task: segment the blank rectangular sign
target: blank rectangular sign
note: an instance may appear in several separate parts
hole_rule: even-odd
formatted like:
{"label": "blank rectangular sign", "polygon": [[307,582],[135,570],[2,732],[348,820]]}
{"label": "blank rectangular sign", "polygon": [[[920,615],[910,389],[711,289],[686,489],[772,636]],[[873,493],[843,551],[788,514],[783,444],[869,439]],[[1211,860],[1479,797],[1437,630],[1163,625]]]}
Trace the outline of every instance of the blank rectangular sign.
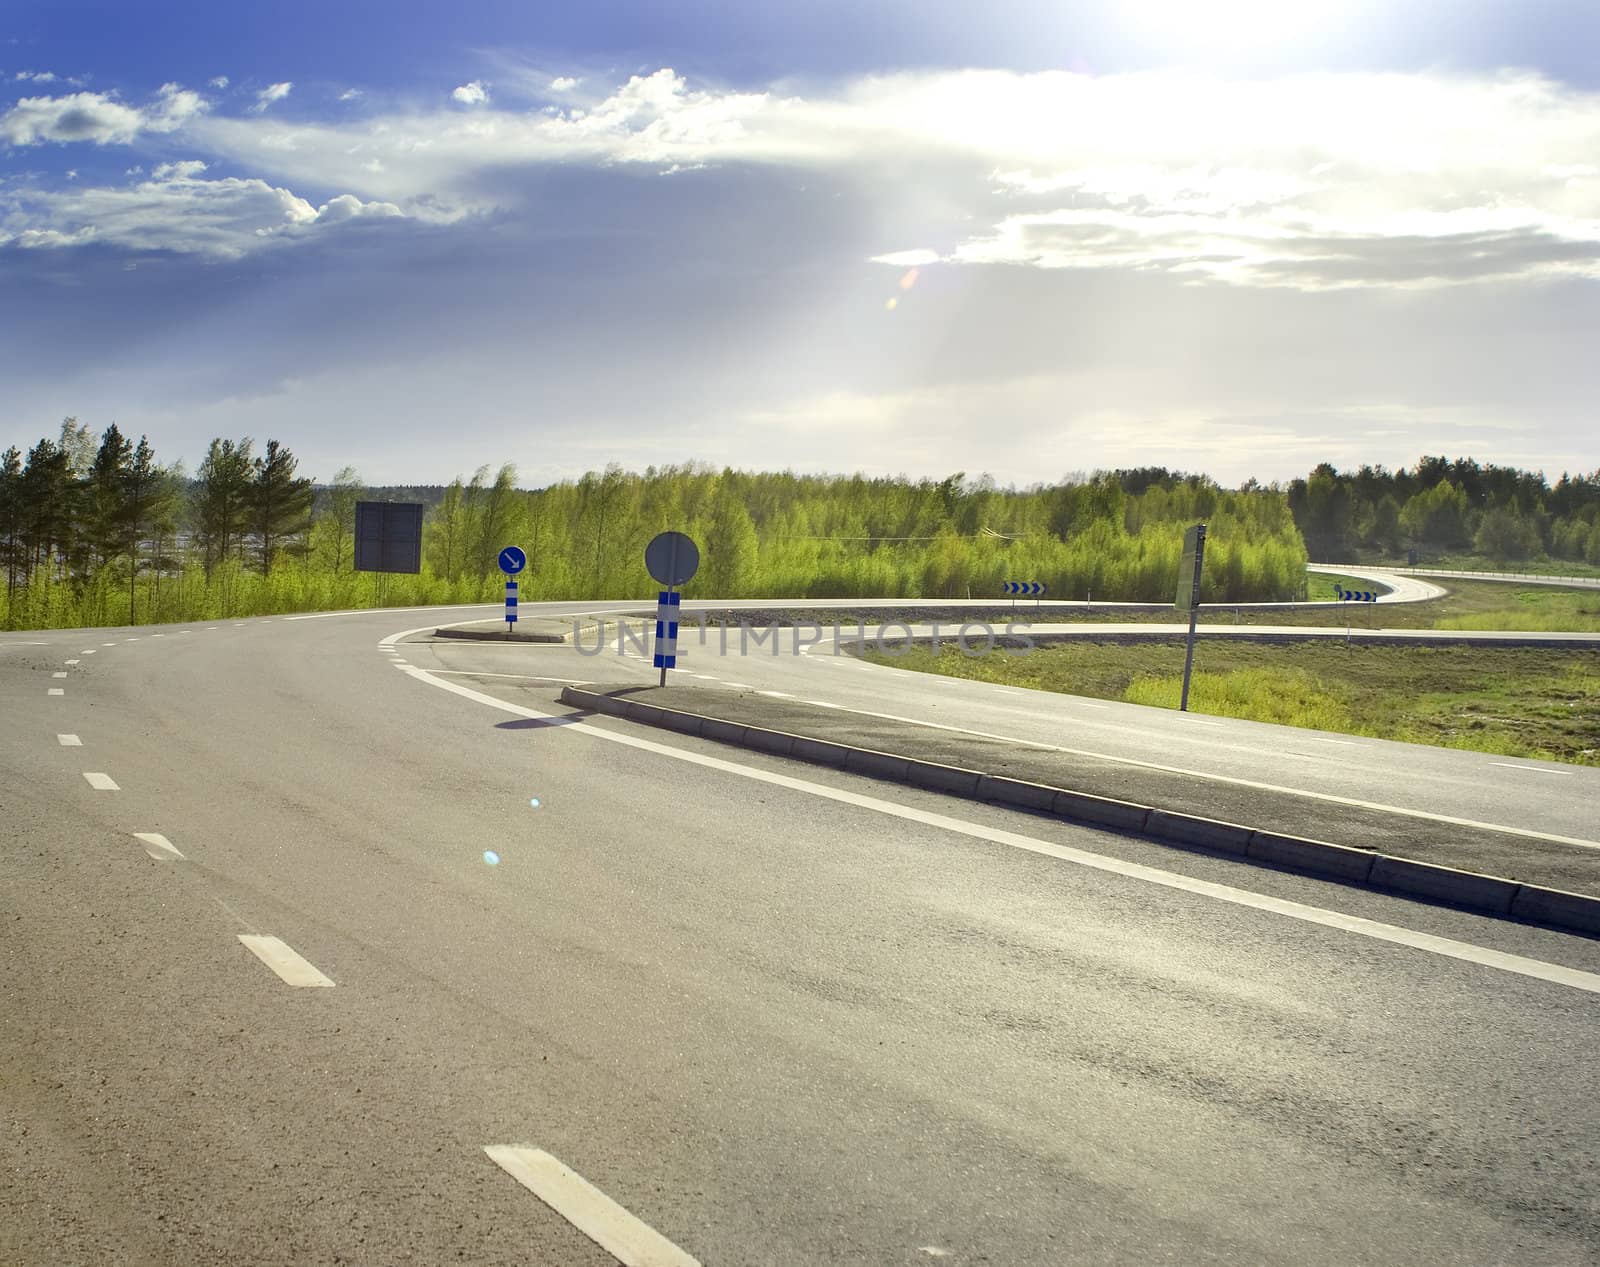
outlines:
{"label": "blank rectangular sign", "polygon": [[1199,606],[1200,588],[1206,537],[1206,524],[1195,524],[1185,531],[1175,605],[1179,610],[1190,611]]}
{"label": "blank rectangular sign", "polygon": [[422,529],[424,507],[421,503],[363,502],[356,504],[354,568],[359,571],[399,573],[420,573]]}

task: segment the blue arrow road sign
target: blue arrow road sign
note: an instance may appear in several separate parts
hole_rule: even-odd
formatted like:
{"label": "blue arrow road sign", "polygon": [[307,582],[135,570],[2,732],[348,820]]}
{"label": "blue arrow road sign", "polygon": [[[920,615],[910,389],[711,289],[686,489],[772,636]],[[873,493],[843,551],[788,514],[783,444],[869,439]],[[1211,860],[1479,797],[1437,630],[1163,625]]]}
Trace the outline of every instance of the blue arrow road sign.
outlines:
{"label": "blue arrow road sign", "polygon": [[526,555],[521,548],[514,546],[508,546],[501,551],[498,557],[498,565],[503,572],[509,575],[516,575],[525,569],[527,562]]}
{"label": "blue arrow road sign", "polygon": [[1373,591],[1350,591],[1336,586],[1340,601],[1371,602],[1377,601],[1378,594]]}
{"label": "blue arrow road sign", "polygon": [[1003,592],[1007,594],[1024,594],[1032,596],[1042,595],[1047,589],[1046,584],[1037,581],[1027,582],[1006,581],[1002,583]]}

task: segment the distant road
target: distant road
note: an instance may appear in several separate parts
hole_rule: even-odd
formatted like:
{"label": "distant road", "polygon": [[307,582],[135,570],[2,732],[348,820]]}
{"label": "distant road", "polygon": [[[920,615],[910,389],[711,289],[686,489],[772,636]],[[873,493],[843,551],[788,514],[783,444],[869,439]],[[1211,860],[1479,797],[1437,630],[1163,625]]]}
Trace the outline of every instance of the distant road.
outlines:
{"label": "distant road", "polygon": [[1353,565],[1321,564],[1307,564],[1307,572],[1335,575],[1373,581],[1388,587],[1389,592],[1378,595],[1379,603],[1408,603],[1428,601],[1444,596],[1447,592],[1444,588],[1400,574],[1394,570]]}
{"label": "distant road", "polygon": [[[1423,576],[1576,588],[1600,588],[1600,577],[1568,577],[1549,575],[1441,570],[1437,569],[1399,568],[1388,571],[1390,575]],[[1334,565],[1315,565],[1314,570],[1334,571],[1354,575],[1359,573]]]}

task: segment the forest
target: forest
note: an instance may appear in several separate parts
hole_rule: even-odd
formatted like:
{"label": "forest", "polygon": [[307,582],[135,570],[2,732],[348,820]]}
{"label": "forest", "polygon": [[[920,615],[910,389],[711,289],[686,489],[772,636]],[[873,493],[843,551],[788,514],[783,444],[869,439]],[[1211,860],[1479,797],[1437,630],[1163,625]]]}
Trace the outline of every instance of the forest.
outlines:
{"label": "forest", "polygon": [[1424,458],[1409,470],[1393,471],[1363,464],[1355,473],[1341,473],[1328,463],[1317,466],[1306,479],[1294,479],[1286,492],[1312,561],[1386,561],[1415,552],[1421,556],[1474,555],[1492,563],[1509,564],[1540,558],[1600,566],[1600,470],[1575,476],[1563,473],[1553,486],[1539,473],[1441,456]]}
{"label": "forest", "polygon": [[[1303,594],[1307,556],[1349,558],[1359,552],[1503,545],[1575,558],[1591,557],[1600,498],[1600,475],[1547,485],[1542,476],[1434,458],[1398,474],[1367,467],[1350,476],[1325,466],[1288,485],[1225,489],[1203,476],[1150,468],[1096,472],[1018,491],[958,472],[942,480],[738,471],[691,464],[627,472],[617,466],[532,490],[520,488],[514,466],[486,467],[448,484],[369,490],[348,466],[321,483],[300,473],[294,452],[277,440],[213,439],[194,473],[158,461],[147,439],[125,437],[114,424],[99,435],[69,417],[56,437],[0,454],[0,625],[9,629],[152,623],[371,606],[492,601],[501,591],[495,560],[501,545],[521,544],[531,557],[523,600],[646,598],[655,588],[642,567],[643,545],[668,527],[686,532],[701,545],[702,570],[684,589],[688,597],[999,597],[1005,580],[1041,581],[1052,598],[1169,601],[1175,588],[1183,527],[1201,519],[1209,524],[1205,588],[1211,602],[1292,599]],[[353,533],[356,502],[369,498],[427,503],[421,574],[380,575],[353,570]]]}

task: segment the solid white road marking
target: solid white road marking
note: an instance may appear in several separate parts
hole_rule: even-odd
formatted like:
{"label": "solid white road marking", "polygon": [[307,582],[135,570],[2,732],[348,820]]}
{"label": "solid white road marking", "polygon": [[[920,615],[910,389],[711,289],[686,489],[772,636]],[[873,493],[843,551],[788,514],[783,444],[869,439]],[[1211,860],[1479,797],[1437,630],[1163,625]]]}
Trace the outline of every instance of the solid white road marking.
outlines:
{"label": "solid white road marking", "polygon": [[787,699],[792,699],[796,698],[793,694],[772,690],[758,690],[757,694],[768,697]]}
{"label": "solid white road marking", "polygon": [[254,934],[237,934],[239,941],[289,985],[299,987],[333,987],[335,983],[277,937]]}
{"label": "solid white road marking", "polygon": [[[1091,869],[1266,912],[1519,975],[1600,994],[1600,975],[1594,974],[1259,893],[1061,845],[769,771],[579,722],[571,722],[560,728],[752,780],[763,782],[963,835],[1054,858]],[[553,719],[556,715],[513,704],[412,667],[407,673],[415,679],[498,710],[530,719]]]}
{"label": "solid white road marking", "polygon": [[47,688],[47,696],[57,697],[66,695],[64,688]]}
{"label": "solid white road marking", "polygon": [[748,690],[753,689],[749,684],[738,682],[729,681],[725,683],[731,688]]}
{"label": "solid white road marking", "polygon": [[58,734],[57,738],[60,746],[82,746],[82,740],[75,734]]}
{"label": "solid white road marking", "polygon": [[120,790],[119,786],[108,774],[97,772],[84,772],[83,777],[87,780],[91,787],[97,790]]}
{"label": "solid white road marking", "polygon": [[1356,741],[1335,739],[1312,735],[1303,735],[1298,737],[1308,741],[1345,746],[1360,746]]}
{"label": "solid white road marking", "polygon": [[148,855],[153,859],[161,861],[184,860],[184,855],[175,848],[165,836],[157,833],[133,833],[134,837],[144,844]]}
{"label": "solid white road marking", "polygon": [[478,672],[465,670],[448,670],[432,669],[431,672],[447,676],[468,676],[486,678],[527,680],[581,685],[589,683],[593,679],[572,679],[535,675]]}
{"label": "solid white road marking", "polygon": [[1552,770],[1526,765],[1502,762],[1491,762],[1487,764],[1501,767],[1549,775],[1564,776],[1571,772]]}
{"label": "solid white road marking", "polygon": [[549,1153],[527,1146],[489,1145],[483,1150],[494,1162],[626,1267],[700,1267],[698,1260],[690,1256]]}
{"label": "solid white road marking", "polygon": [[1073,702],[1079,706],[1087,708],[1104,710],[1109,709],[1110,705],[1093,703],[1085,700],[1077,700]]}
{"label": "solid white road marking", "polygon": [[68,675],[66,671],[57,671],[52,673],[52,678],[57,679],[65,679]]}
{"label": "solid white road marking", "polygon": [[[841,710],[858,715],[908,723],[927,728],[997,740],[1035,750],[1089,757],[1121,764],[1254,789],[1290,794],[1337,805],[1369,809],[1428,821],[1488,830],[1533,839],[1549,841],[1600,850],[1600,841],[1542,832],[1501,823],[1491,823],[1378,802],[1365,801],[1344,796],[1158,763],[1125,756],[1058,745],[891,713],[841,706]],[[1110,707],[1073,699],[1074,703],[1087,707]]]}

